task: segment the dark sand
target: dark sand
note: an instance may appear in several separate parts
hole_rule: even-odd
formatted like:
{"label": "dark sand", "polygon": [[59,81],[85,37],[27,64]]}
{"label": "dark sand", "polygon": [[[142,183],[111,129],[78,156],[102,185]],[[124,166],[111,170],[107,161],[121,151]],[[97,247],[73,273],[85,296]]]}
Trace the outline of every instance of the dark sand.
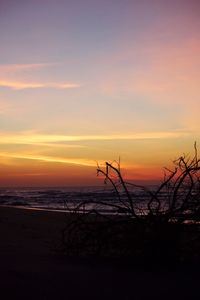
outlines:
{"label": "dark sand", "polygon": [[200,299],[199,284],[200,272],[196,266],[181,266],[168,269],[138,267],[120,264],[116,262],[78,258],[73,258],[67,257],[56,251],[59,245],[60,239],[60,232],[65,224],[67,216],[63,213],[28,210],[15,208],[0,207],[0,299],[48,299],[116,299]]}

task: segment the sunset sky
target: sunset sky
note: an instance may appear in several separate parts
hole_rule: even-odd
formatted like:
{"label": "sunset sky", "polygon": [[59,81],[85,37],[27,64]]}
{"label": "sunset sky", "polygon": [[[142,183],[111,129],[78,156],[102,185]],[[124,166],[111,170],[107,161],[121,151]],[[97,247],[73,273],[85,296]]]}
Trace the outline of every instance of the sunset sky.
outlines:
{"label": "sunset sky", "polygon": [[30,186],[97,185],[101,180],[95,176],[97,161],[100,165],[107,161],[112,161],[120,157],[124,176],[130,180],[142,181],[162,178],[162,167],[171,165],[171,161],[184,152],[192,153],[194,140],[200,146],[200,0],[91,0],[0,0],[0,186]]}

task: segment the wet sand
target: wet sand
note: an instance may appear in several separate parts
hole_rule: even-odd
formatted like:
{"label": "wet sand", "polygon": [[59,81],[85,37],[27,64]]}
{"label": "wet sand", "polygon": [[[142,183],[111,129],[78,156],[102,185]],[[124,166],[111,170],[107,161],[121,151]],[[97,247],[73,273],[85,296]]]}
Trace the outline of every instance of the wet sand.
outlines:
{"label": "wet sand", "polygon": [[0,207],[0,291],[1,299],[77,299],[197,299],[199,295],[199,286],[200,272],[198,267],[183,266],[181,267],[168,269],[148,268],[140,268],[116,263],[108,261],[90,259],[66,257],[58,251],[60,243],[61,229],[65,226],[66,220],[70,216],[63,213],[29,210],[16,208]]}

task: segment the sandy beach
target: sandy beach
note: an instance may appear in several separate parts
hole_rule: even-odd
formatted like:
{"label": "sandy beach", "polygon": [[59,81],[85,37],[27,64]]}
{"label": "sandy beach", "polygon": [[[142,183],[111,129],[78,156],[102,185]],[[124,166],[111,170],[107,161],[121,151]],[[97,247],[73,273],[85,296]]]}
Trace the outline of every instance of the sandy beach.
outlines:
{"label": "sandy beach", "polygon": [[1,299],[115,299],[145,299],[149,298],[160,299],[189,299],[195,299],[198,294],[199,270],[193,268],[187,267],[176,269],[167,269],[163,270],[155,269],[136,268],[129,266],[107,261],[70,257],[65,256],[58,251],[60,240],[60,232],[66,222],[67,217],[65,213],[31,210],[18,208],[0,207],[0,235],[1,239],[0,254],[0,287]]}

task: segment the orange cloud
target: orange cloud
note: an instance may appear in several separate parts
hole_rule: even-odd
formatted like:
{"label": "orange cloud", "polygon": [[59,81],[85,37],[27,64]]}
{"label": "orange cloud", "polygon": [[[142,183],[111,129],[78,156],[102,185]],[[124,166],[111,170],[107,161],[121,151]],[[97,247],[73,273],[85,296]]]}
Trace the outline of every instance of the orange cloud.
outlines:
{"label": "orange cloud", "polygon": [[37,155],[39,156],[28,154],[10,153],[5,153],[1,152],[0,155],[3,158],[11,158],[27,160],[34,160],[38,161],[58,163],[67,164],[77,165],[82,166],[93,167],[97,166],[97,163],[95,161],[83,159],[76,158],[72,159],[70,158],[68,159],[59,157],[41,156]]}
{"label": "orange cloud", "polygon": [[150,139],[155,139],[174,138],[188,136],[187,132],[170,131],[166,132],[161,132],[143,132],[130,134],[112,135],[71,135],[73,136],[67,135],[53,135],[31,134],[27,135],[23,134],[11,135],[0,134],[0,144],[31,144],[46,143],[65,142],[84,141],[119,140],[127,140]]}

